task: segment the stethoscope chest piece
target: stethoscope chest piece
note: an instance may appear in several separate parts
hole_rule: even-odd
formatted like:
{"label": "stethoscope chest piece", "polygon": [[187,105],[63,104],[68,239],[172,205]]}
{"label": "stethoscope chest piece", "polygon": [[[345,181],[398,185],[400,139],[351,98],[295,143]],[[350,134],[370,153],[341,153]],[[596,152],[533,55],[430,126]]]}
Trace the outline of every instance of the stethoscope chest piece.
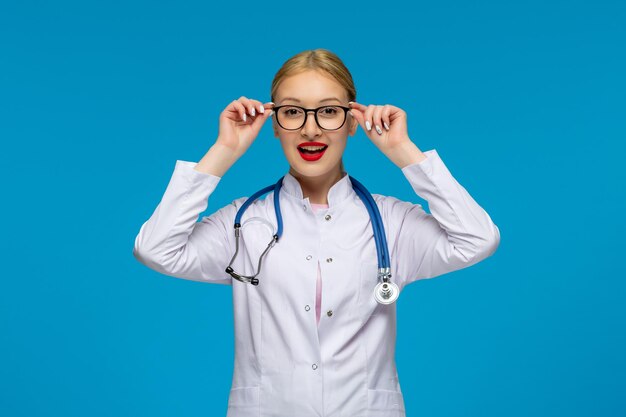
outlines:
{"label": "stethoscope chest piece", "polygon": [[374,291],[374,295],[377,302],[381,304],[390,304],[396,301],[399,295],[399,288],[395,283],[391,282],[379,282],[375,287]]}

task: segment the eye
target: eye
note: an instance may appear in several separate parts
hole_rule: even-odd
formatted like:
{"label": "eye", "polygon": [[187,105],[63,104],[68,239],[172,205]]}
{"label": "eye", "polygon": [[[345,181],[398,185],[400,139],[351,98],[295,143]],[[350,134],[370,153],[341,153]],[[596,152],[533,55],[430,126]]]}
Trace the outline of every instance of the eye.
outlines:
{"label": "eye", "polygon": [[296,107],[286,107],[281,109],[282,114],[283,114],[287,117],[297,117],[301,115],[302,114],[302,110]]}
{"label": "eye", "polygon": [[339,113],[340,109],[337,107],[331,106],[327,106],[329,107],[324,107],[319,110],[319,115],[329,117],[335,116]]}

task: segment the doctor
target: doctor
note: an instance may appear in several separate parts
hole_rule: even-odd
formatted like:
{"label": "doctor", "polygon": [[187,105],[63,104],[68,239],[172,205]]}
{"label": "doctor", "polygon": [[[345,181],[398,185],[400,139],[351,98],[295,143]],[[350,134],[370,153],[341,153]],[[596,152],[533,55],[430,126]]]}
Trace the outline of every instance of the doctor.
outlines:
{"label": "doctor", "polygon": [[[364,204],[354,190],[341,160],[347,140],[361,126],[369,140],[402,171],[414,192],[428,202],[431,214],[426,213],[421,205],[378,194],[372,194],[382,218],[390,256],[391,279],[401,290],[409,283],[471,266],[493,254],[501,241],[498,228],[483,209],[454,178],[434,148],[423,153],[408,136],[406,112],[392,105],[366,105],[356,102],[356,92],[350,72],[336,55],[324,48],[299,53],[285,62],[272,81],[270,102],[265,103],[243,96],[229,104],[220,115],[219,137],[199,163],[178,160],[164,195],[150,218],[141,227],[134,243],[134,256],[148,267],[173,277],[232,286],[234,313],[235,351],[234,373],[229,397],[227,417],[269,417],[348,416],[405,417],[404,400],[395,363],[396,303],[381,304],[372,296],[377,282],[377,254],[370,217]],[[267,252],[257,276],[258,286],[236,280],[224,270],[235,254],[236,244],[233,226],[235,216],[248,197],[235,198],[232,203],[197,221],[224,174],[246,152],[270,116],[275,137],[279,139],[289,166],[279,196],[284,231],[279,241]],[[272,192],[256,200],[243,212],[238,254],[231,266],[241,275],[253,275],[277,225]],[[259,187],[274,183],[277,179],[254,177]],[[385,175],[377,171],[376,161],[372,161],[372,175]]]}

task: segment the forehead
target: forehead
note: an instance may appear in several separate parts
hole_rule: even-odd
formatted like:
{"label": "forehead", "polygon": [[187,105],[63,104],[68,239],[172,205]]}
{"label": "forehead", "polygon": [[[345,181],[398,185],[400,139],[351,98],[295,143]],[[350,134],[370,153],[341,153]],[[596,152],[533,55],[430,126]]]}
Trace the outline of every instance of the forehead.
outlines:
{"label": "forehead", "polygon": [[[306,105],[313,105],[322,102],[337,102],[337,100],[324,100],[333,97],[341,101],[346,101],[346,90],[331,76],[316,70],[309,70],[304,72],[286,77],[280,84],[276,93],[276,101],[281,102],[298,103]],[[296,100],[287,100],[287,98],[292,98]]]}

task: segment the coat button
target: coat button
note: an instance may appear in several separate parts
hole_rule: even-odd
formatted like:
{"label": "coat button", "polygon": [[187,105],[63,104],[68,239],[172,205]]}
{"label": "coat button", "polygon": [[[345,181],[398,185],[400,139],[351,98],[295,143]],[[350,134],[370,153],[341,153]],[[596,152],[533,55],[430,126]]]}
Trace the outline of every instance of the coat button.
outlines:
{"label": "coat button", "polygon": [[326,261],[328,263],[332,262],[333,259],[331,258],[327,258]]}
{"label": "coat button", "polygon": [[312,364],[312,369],[315,370],[318,368],[317,364]]}
{"label": "coat button", "polygon": [[303,210],[306,210],[307,209],[306,205],[301,206],[303,207]]}
{"label": "coat button", "polygon": [[328,310],[330,311],[327,311],[327,316],[330,317],[333,315],[333,311],[332,310]]}
{"label": "coat button", "polygon": [[305,258],[308,260],[309,260],[313,257],[310,255],[309,255]]}
{"label": "coat button", "polygon": [[331,215],[326,215],[325,217],[325,221],[326,219],[327,221],[331,219]]}
{"label": "coat button", "polygon": [[305,307],[304,307],[306,311],[309,311],[310,310],[310,306],[309,305],[305,305]]}

